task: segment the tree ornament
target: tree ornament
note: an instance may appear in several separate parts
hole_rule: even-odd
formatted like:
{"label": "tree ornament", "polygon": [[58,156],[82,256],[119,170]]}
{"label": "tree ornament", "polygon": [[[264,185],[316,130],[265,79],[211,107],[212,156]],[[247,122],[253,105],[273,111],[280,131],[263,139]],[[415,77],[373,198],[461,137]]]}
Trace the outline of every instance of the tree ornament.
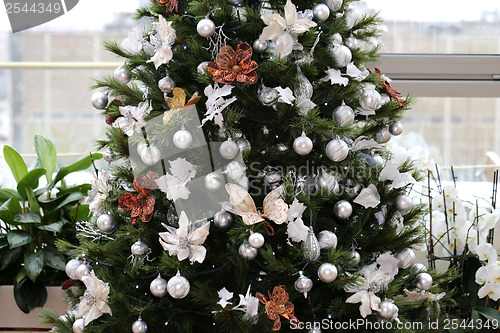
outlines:
{"label": "tree ornament", "polygon": [[103,154],[103,158],[106,162],[110,163],[114,160],[115,156],[114,152],[108,151]]}
{"label": "tree ornament", "polygon": [[126,84],[130,82],[132,77],[131,73],[122,66],[120,66],[114,70],[114,78],[118,83],[122,84]]}
{"label": "tree ornament", "polygon": [[141,258],[145,256],[149,253],[150,249],[149,246],[140,240],[137,240],[131,247],[131,253],[136,257]]}
{"label": "tree ornament", "polygon": [[148,194],[159,186],[156,181],[159,177],[154,171],[149,171],[145,174],[141,174],[134,179],[134,189],[140,194],[130,193],[125,193],[120,196],[118,200],[118,207],[126,211],[131,211],[130,222],[133,224],[137,223],[140,219],[144,222],[149,222],[154,214],[154,207],[156,202],[156,198]]}
{"label": "tree ornament", "polygon": [[343,200],[342,200],[337,202],[334,206],[333,211],[336,217],[342,219],[346,219],[350,217],[352,213],[352,206],[349,201]]}
{"label": "tree ornament", "polygon": [[246,259],[251,260],[255,259],[256,258],[258,254],[258,250],[255,248],[249,245],[249,243],[245,242],[239,246],[238,252],[240,256]]}
{"label": "tree ornament", "polygon": [[380,301],[378,315],[381,319],[386,320],[390,320],[398,313],[398,309],[396,305],[389,301],[385,300],[381,302]]}
{"label": "tree ornament", "polygon": [[337,276],[338,272],[336,267],[332,264],[328,263],[324,263],[319,267],[318,272],[318,276],[320,280],[326,283],[329,283],[335,280]]}
{"label": "tree ornament", "polygon": [[309,329],[308,333],[320,333],[322,332],[319,326],[320,325],[315,325],[315,327],[314,327],[310,329]]}
{"label": "tree ornament", "polygon": [[231,161],[226,167],[224,172],[227,176],[233,180],[237,181],[241,179],[245,174],[245,172],[246,168],[238,162],[236,161]]}
{"label": "tree ornament", "polygon": [[265,243],[265,239],[263,235],[262,234],[258,232],[255,232],[251,234],[248,239],[248,244],[252,247],[256,249],[257,249],[261,248],[264,244]]}
{"label": "tree ornament", "polygon": [[398,253],[397,253],[396,257],[399,261],[398,263],[398,267],[404,269],[410,268],[415,262],[415,253],[412,249],[408,248]]}
{"label": "tree ornament", "polygon": [[164,278],[163,280],[159,274],[158,277],[153,280],[150,285],[150,290],[153,295],[157,297],[162,297],[166,295],[167,293],[167,282]]}
{"label": "tree ornament", "polygon": [[[146,148],[141,149],[140,155],[141,159],[145,164],[149,165],[153,165],[159,162],[161,157],[161,153],[159,149],[155,146],[151,144],[149,147],[144,147]],[[139,147],[138,145],[138,149],[139,151]]]}
{"label": "tree ornament", "polygon": [[228,0],[228,3],[232,5],[238,5],[242,3],[244,1],[242,0]]}
{"label": "tree ornament", "polygon": [[85,325],[84,319],[80,318],[75,320],[72,326],[73,330],[74,333],[84,333]]}
{"label": "tree ornament", "polygon": [[338,138],[334,139],[332,139],[327,145],[325,150],[326,152],[327,157],[331,160],[335,162],[339,162],[344,160],[348,155],[349,151],[349,148],[346,142]]}
{"label": "tree ornament", "polygon": [[305,241],[302,244],[302,254],[306,261],[310,262],[310,263],[314,262],[318,260],[320,256],[320,246],[312,227],[310,227]]}
{"label": "tree ornament", "polygon": [[340,33],[336,33],[331,36],[331,40],[334,45],[340,45],[344,42],[343,41],[342,37]]}
{"label": "tree ornament", "polygon": [[299,67],[296,77],[297,78],[299,83],[297,87],[294,90],[295,96],[299,99],[308,99],[312,98],[314,90],[312,84],[302,72]]}
{"label": "tree ornament", "polygon": [[391,135],[387,129],[381,129],[376,135],[375,140],[379,143],[384,143],[388,142],[391,138]]}
{"label": "tree ornament", "polygon": [[247,43],[239,43],[235,51],[230,45],[222,46],[215,62],[210,62],[207,67],[207,71],[214,77],[212,79],[216,82],[224,84],[231,84],[235,81],[250,85],[257,82],[258,76],[255,70],[258,68],[258,64],[253,60],[251,59],[253,51],[251,46]]}
{"label": "tree ornament", "polygon": [[321,249],[325,249],[327,250],[336,248],[338,241],[336,234],[334,232],[327,230],[322,230],[318,235],[318,242]]}
{"label": "tree ornament", "polygon": [[254,41],[253,46],[253,50],[257,53],[264,53],[268,48],[268,43],[269,42],[258,39]]}
{"label": "tree ornament", "polygon": [[102,110],[106,108],[108,104],[108,97],[107,93],[100,91],[96,92],[91,96],[91,103],[93,107],[97,109]]}
{"label": "tree ornament", "polygon": [[238,144],[231,139],[227,139],[229,140],[224,141],[219,148],[219,152],[220,154],[224,159],[231,160],[238,156],[238,155],[240,151]]}
{"label": "tree ornament", "polygon": [[266,173],[264,177],[264,181],[267,186],[274,186],[279,185],[282,179],[281,173],[277,171],[270,171]]}
{"label": "tree ornament", "polygon": [[299,274],[299,278],[295,281],[294,286],[297,291],[303,294],[306,299],[307,297],[307,293],[312,289],[313,285],[313,281],[308,277],[304,275],[302,271],[300,271]]}
{"label": "tree ornament", "polygon": [[214,224],[218,229],[222,230],[226,230],[230,228],[233,222],[233,219],[232,214],[226,211],[220,211],[215,214],[214,219]]}
{"label": "tree ornament", "polygon": [[70,279],[76,279],[76,272],[78,268],[82,263],[80,260],[76,259],[70,259],[72,260],[68,261],[65,267],[65,271],[67,275]]}
{"label": "tree ornament", "polygon": [[208,61],[204,61],[199,64],[198,63],[197,70],[198,74],[203,75],[207,74],[207,67],[209,63]]}
{"label": "tree ornament", "polygon": [[395,200],[395,208],[403,215],[404,215],[410,211],[412,207],[412,202],[411,198],[407,195],[402,194],[404,195],[399,195]]}
{"label": "tree ornament", "polygon": [[164,93],[168,93],[172,92],[175,87],[176,87],[176,83],[174,81],[171,77],[167,75],[167,76],[158,81],[158,88]]}
{"label": "tree ornament", "polygon": [[333,57],[334,57],[336,64],[338,68],[343,68],[345,67],[351,62],[352,58],[352,53],[350,49],[347,46],[343,45],[335,45],[332,47],[330,47],[330,52]]}
{"label": "tree ornament", "polygon": [[401,134],[403,130],[403,126],[402,126],[401,122],[397,121],[394,121],[394,122],[390,124],[389,129],[390,134],[397,136]]}
{"label": "tree ornament", "polygon": [[382,106],[382,99],[380,94],[377,90],[373,89],[367,89],[365,90],[364,90],[361,97],[359,101],[362,109],[370,111],[374,111],[378,109]]}
{"label": "tree ornament", "polygon": [[243,153],[246,152],[250,152],[251,150],[251,145],[249,141],[244,137],[240,137],[236,142],[240,151]]}
{"label": "tree ornament", "polygon": [[187,296],[190,290],[190,284],[188,280],[188,279],[183,276],[181,276],[179,270],[176,275],[169,280],[167,286],[167,290],[170,296],[176,299],[181,299]]}
{"label": "tree ornament", "polygon": [[332,116],[336,124],[341,127],[348,126],[354,123],[355,119],[355,115],[354,110],[343,102],[342,101],[342,105],[338,106],[334,111]]}
{"label": "tree ornament", "polygon": [[132,332],[135,333],[146,333],[147,331],[147,324],[145,321],[144,322],[140,316],[138,319],[138,320],[135,321],[132,326]]}
{"label": "tree ornament", "polygon": [[91,274],[92,268],[89,264],[85,263],[81,263],[83,264],[79,265],[75,272],[75,278],[78,280],[83,280],[81,279],[85,276],[89,276]]}
{"label": "tree ornament", "polygon": [[222,188],[223,183],[220,179],[220,175],[216,172],[212,172],[205,176],[204,183],[206,189],[212,192],[214,192]]}
{"label": "tree ornament", "polygon": [[96,224],[99,230],[103,231],[104,232],[110,232],[114,229],[115,225],[115,221],[112,215],[108,214],[101,214],[97,219]]}
{"label": "tree ornament", "polygon": [[422,272],[427,272],[427,268],[424,264],[420,263],[417,263],[413,265],[410,270],[413,274],[424,273]]}
{"label": "tree ornament", "polygon": [[350,259],[350,263],[351,263],[356,265],[360,263],[361,257],[359,253],[360,252],[354,251],[356,250],[352,250],[348,252],[348,255]]}
{"label": "tree ornament", "polygon": [[335,177],[332,173],[325,171],[323,171],[317,176],[316,181],[317,187],[321,190],[325,190],[329,192],[330,193],[335,192],[338,188],[338,183]]}
{"label": "tree ornament", "polygon": [[279,93],[276,89],[268,87],[263,87],[260,92],[259,95],[259,101],[265,106],[271,106],[276,104],[279,98]]}
{"label": "tree ornament", "polygon": [[325,0],[326,5],[328,6],[331,11],[338,11],[341,7],[343,3],[343,0]]}
{"label": "tree ornament", "polygon": [[182,129],[177,131],[174,135],[173,138],[173,142],[176,147],[180,149],[186,149],[190,147],[193,139],[191,133],[184,129],[184,126]]}
{"label": "tree ornament", "polygon": [[381,94],[381,104],[384,105],[390,102],[391,99],[389,95],[385,94]]}
{"label": "tree ornament", "polygon": [[433,279],[431,275],[425,272],[421,273],[420,273],[416,276],[415,283],[415,284],[417,288],[422,290],[426,290],[430,289],[433,283]]}
{"label": "tree ornament", "polygon": [[326,4],[322,3],[317,3],[313,8],[313,12],[314,18],[318,21],[325,21],[329,18],[330,14],[330,10],[328,6]]}
{"label": "tree ornament", "polygon": [[358,48],[359,46],[359,42],[357,38],[353,36],[347,37],[344,43],[349,49],[354,50]]}
{"label": "tree ornament", "polygon": [[256,298],[258,298],[261,303],[265,305],[266,315],[267,313],[268,318],[274,321],[274,324],[272,330],[275,331],[279,331],[281,327],[281,323],[280,316],[282,316],[286,319],[290,321],[294,321],[299,322],[294,313],[294,306],[289,300],[289,295],[284,285],[280,285],[273,288],[272,294],[268,292],[269,296],[269,300],[262,294],[258,292],[256,294]]}
{"label": "tree ornament", "polygon": [[198,34],[202,37],[208,38],[215,34],[215,25],[213,21],[207,18],[200,20],[197,25],[197,30]]}
{"label": "tree ornament", "polygon": [[311,139],[305,135],[305,132],[302,132],[302,135],[294,140],[293,147],[294,151],[298,154],[303,156],[308,154],[312,151],[313,147],[313,143]]}

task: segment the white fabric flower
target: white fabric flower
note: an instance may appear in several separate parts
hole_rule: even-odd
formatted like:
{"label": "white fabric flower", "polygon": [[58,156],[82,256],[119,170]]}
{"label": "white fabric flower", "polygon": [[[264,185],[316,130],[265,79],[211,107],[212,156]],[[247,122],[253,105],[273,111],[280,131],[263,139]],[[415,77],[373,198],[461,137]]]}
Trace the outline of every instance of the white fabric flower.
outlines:
{"label": "white fabric flower", "polygon": [[222,98],[229,95],[230,95],[232,90],[235,86],[223,84],[221,88],[216,82],[213,87],[209,85],[204,89],[204,93],[207,98],[206,105],[207,112],[205,113],[205,117],[202,121],[202,126],[209,120],[213,121],[216,124],[221,128],[223,128],[223,120],[222,111],[235,101],[238,99],[234,96],[228,99]]}
{"label": "white fabric flower", "polygon": [[174,201],[181,199],[187,200],[191,192],[186,185],[190,181],[195,177],[196,173],[195,166],[183,158],[179,158],[173,161],[169,161],[170,167],[170,172],[156,180],[155,180],[161,192],[166,193],[167,199]]}
{"label": "white fabric flower", "polygon": [[306,240],[309,229],[304,223],[302,219],[302,215],[307,207],[302,203],[297,200],[295,197],[294,200],[290,206],[287,212],[287,221],[288,225],[287,228],[287,232],[288,238],[295,242],[301,242]]}
{"label": "white fabric flower", "polygon": [[246,295],[239,294],[240,301],[238,305],[237,306],[233,308],[233,310],[237,310],[245,312],[243,318],[248,321],[248,320],[252,321],[251,320],[255,319],[258,314],[258,310],[259,302],[258,298],[255,297],[250,294],[250,290],[251,286],[249,286]]}
{"label": "white fabric flower", "polygon": [[122,106],[118,108],[123,117],[119,117],[114,123],[114,126],[119,128],[123,130],[128,137],[134,134],[134,132],[140,132],[146,123],[144,119],[151,111],[152,109],[148,101],[139,103],[138,107],[132,106]]}
{"label": "white fabric flower", "polygon": [[352,201],[364,207],[365,208],[375,208],[380,202],[380,196],[375,185],[371,184],[367,187],[362,189],[358,196]]}
{"label": "white fabric flower", "polygon": [[127,38],[124,39],[121,44],[121,48],[125,49],[127,52],[132,53],[138,53],[142,50],[143,46],[142,42],[143,40],[143,35],[139,27],[135,27],[132,31],[128,33]]}
{"label": "white fabric flower", "polygon": [[232,303],[228,301],[233,297],[233,293],[228,291],[224,286],[224,288],[217,292],[220,299],[217,303],[218,304],[223,308],[225,308],[228,304],[232,304]]}
{"label": "white fabric flower", "polygon": [[173,55],[171,48],[174,43],[176,38],[176,34],[175,30],[171,26],[172,22],[168,21],[161,15],[159,15],[159,21],[154,23],[153,24],[156,30],[156,34],[150,36],[150,40],[151,44],[154,48],[154,56],[147,62],[153,62],[157,70],[162,64],[166,64],[172,59]]}
{"label": "white fabric flower", "polygon": [[198,221],[194,223],[190,223],[184,211],[182,211],[179,218],[179,228],[177,229],[166,225],[168,232],[159,233],[160,238],[159,239],[160,243],[165,250],[168,251],[170,256],[177,255],[178,260],[182,261],[188,258],[190,259],[191,263],[197,262],[201,263],[204,261],[206,254],[206,248],[202,246],[209,234],[210,223],[206,220]]}
{"label": "white fabric flower", "polygon": [[330,81],[331,85],[338,84],[342,86],[347,86],[348,82],[349,84],[349,79],[344,77],[340,70],[336,69],[328,68],[329,69],[325,71],[326,75],[325,77],[321,78],[321,81],[326,82]]}
{"label": "white fabric flower", "polygon": [[284,8],[285,12],[284,17],[278,14],[267,14],[262,16],[262,20],[267,26],[263,30],[259,38],[261,40],[271,40],[276,42],[276,51],[280,56],[285,57],[289,55],[294,50],[302,50],[303,48],[301,44],[297,42],[297,36],[301,35],[317,25],[312,19],[312,16],[309,12],[305,13],[298,12],[294,4],[289,0],[287,2]]}
{"label": "white fabric flower", "polygon": [[97,278],[94,271],[92,270],[90,275],[85,276],[80,280],[85,284],[86,288],[84,295],[80,298],[80,302],[78,306],[78,310],[77,317],[84,319],[85,326],[105,313],[112,315],[112,311],[107,303],[110,289],[109,284],[102,281]]}
{"label": "white fabric flower", "polygon": [[102,168],[96,177],[93,173],[93,178],[90,182],[92,187],[88,194],[86,201],[89,205],[89,208],[93,215],[98,216],[104,214],[104,209],[102,205],[104,201],[108,196],[109,192],[112,188],[110,183],[109,185],[110,175]]}

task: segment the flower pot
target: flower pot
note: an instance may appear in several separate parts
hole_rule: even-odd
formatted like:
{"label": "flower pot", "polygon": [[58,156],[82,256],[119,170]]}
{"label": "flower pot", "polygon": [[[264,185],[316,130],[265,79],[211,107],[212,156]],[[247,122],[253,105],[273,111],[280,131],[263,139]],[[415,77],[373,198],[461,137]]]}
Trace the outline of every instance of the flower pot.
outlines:
{"label": "flower pot", "polygon": [[[35,308],[30,313],[26,314],[19,309],[15,301],[13,291],[13,286],[9,285],[2,285],[0,288],[0,300],[1,304],[0,319],[0,332],[9,329],[18,332],[47,332],[52,326],[48,324],[42,324],[38,321],[41,321],[40,314],[43,308]],[[56,314],[61,315],[65,313],[67,309],[67,303],[64,292],[60,286],[54,287],[47,287],[47,300],[44,307],[48,308]]]}

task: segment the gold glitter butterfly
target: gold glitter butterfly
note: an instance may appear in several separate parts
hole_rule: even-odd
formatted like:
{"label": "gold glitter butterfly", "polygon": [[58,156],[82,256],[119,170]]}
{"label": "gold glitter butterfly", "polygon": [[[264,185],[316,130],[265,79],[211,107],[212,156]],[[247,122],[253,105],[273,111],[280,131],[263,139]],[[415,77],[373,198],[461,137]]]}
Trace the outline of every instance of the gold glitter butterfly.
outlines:
{"label": "gold glitter butterfly", "polygon": [[165,96],[165,99],[170,110],[165,111],[163,118],[164,125],[166,125],[170,120],[175,112],[180,112],[182,108],[192,105],[195,105],[201,98],[196,91],[186,104],[186,94],[182,88],[177,87],[173,89],[173,97],[169,97]]}

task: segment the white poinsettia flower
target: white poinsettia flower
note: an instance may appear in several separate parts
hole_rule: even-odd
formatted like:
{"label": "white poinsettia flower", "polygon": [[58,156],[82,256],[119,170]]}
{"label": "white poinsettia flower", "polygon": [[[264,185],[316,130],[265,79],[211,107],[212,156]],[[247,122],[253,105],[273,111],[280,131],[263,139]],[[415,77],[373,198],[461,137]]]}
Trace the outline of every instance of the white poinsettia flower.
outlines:
{"label": "white poinsettia flower", "polygon": [[159,239],[160,243],[165,250],[168,251],[170,256],[177,255],[177,258],[181,261],[188,258],[192,263],[197,262],[201,263],[204,261],[206,254],[206,248],[202,245],[205,241],[209,234],[210,223],[206,220],[198,221],[194,223],[190,223],[184,211],[180,213],[179,222],[179,228],[177,229],[166,225],[168,232],[159,233]]}
{"label": "white poinsettia flower", "polygon": [[233,297],[233,293],[228,291],[224,286],[224,288],[217,292],[220,299],[217,303],[218,304],[223,308],[225,308],[228,304],[232,304],[232,303],[228,301]]}
{"label": "white poinsettia flower", "polygon": [[89,208],[93,215],[98,216],[104,214],[104,209],[102,205],[104,201],[108,196],[109,192],[112,188],[109,182],[111,176],[103,169],[101,169],[97,176],[93,175],[93,179],[90,181],[92,187],[88,194],[86,201],[89,205]]}
{"label": "white poinsettia flower", "polygon": [[147,62],[153,62],[157,70],[162,64],[166,64],[173,58],[173,53],[171,48],[174,43],[176,38],[176,34],[175,30],[171,26],[172,22],[168,21],[161,15],[159,15],[159,21],[154,23],[153,22],[156,32],[156,34],[150,36],[150,42],[154,49],[154,56]]}
{"label": "white poinsettia flower", "polygon": [[500,298],[500,285],[499,283],[495,283],[487,282],[478,290],[478,297],[482,299],[483,298],[487,296],[493,300],[496,301]]}
{"label": "white poinsettia flower", "polygon": [[142,50],[143,46],[143,35],[139,27],[135,27],[132,31],[128,33],[127,38],[125,38],[122,42],[120,46],[128,52],[131,53],[138,53]]}
{"label": "white poinsettia flower", "polygon": [[80,280],[85,284],[86,288],[84,295],[80,298],[80,302],[78,306],[77,315],[78,318],[83,318],[85,325],[98,318],[105,313],[112,315],[111,309],[107,303],[110,289],[109,284],[102,281],[97,278],[94,271],[92,270],[90,275],[85,276]]}
{"label": "white poinsettia flower", "polygon": [[489,243],[484,243],[479,245],[478,245],[475,250],[476,253],[481,261],[496,262],[498,254],[494,247]]}
{"label": "white poinsettia flower", "polygon": [[250,294],[250,290],[251,286],[249,286],[246,295],[239,294],[240,301],[238,305],[237,306],[233,308],[233,310],[237,310],[245,312],[244,316],[242,317],[246,320],[250,320],[255,319],[255,318],[258,314],[258,310],[259,302],[258,298],[255,297]]}
{"label": "white poinsettia flower", "polygon": [[134,106],[123,106],[118,108],[122,116],[117,119],[114,123],[114,126],[122,129],[127,136],[130,136],[134,134],[134,132],[140,132],[144,126],[146,122],[144,118],[150,113],[152,109],[148,101],[139,103],[138,107]]}
{"label": "white poinsettia flower", "polygon": [[231,104],[237,100],[236,96],[225,98],[224,97],[231,95],[231,92],[234,86],[226,84],[220,86],[218,83],[214,83],[214,86],[209,85],[204,89],[204,93],[207,98],[206,105],[207,110],[205,114],[205,118],[201,121],[202,127],[208,120],[212,121],[221,128],[224,127],[222,111],[224,110]]}
{"label": "white poinsettia flower", "polygon": [[284,18],[278,14],[266,14],[262,16],[262,20],[268,26],[263,29],[261,36],[258,38],[261,40],[271,40],[276,42],[276,51],[280,56],[285,57],[289,55],[294,50],[299,50],[303,49],[302,45],[297,41],[297,37],[317,25],[312,19],[312,14],[298,12],[294,4],[289,0],[288,0],[284,8],[285,12]]}

